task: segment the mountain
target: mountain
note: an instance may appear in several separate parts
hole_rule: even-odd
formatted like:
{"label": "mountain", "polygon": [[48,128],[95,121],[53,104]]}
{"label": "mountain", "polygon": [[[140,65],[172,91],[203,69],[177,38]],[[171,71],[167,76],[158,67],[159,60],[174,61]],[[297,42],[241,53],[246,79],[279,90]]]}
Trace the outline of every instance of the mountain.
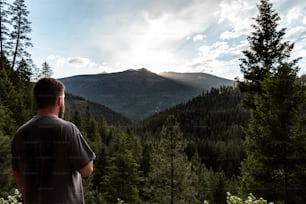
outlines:
{"label": "mountain", "polygon": [[77,109],[80,112],[81,116],[85,114],[88,106],[90,110],[97,121],[101,120],[101,116],[103,116],[109,125],[117,125],[119,124],[123,126],[131,124],[131,121],[122,115],[111,110],[103,105],[89,101],[81,97],[72,95],[73,94],[66,94],[65,100],[66,108],[66,113],[72,117]]}
{"label": "mountain", "polygon": [[[65,84],[67,92],[83,97],[87,99],[106,106],[117,112],[122,114],[132,120],[140,120],[152,114],[173,106],[179,103],[184,102],[197,95],[203,91],[208,89],[212,86],[204,87],[206,86],[193,86],[187,83],[189,78],[185,77],[176,78],[167,76],[165,77],[151,72],[145,69],[141,69],[137,70],[129,70],[122,72],[106,74],[90,75],[82,75],[59,79]],[[219,85],[224,81],[224,79],[220,79]]]}
{"label": "mountain", "polygon": [[218,88],[221,86],[230,86],[234,85],[235,82],[231,80],[226,79],[212,75],[204,73],[184,73],[168,72],[164,72],[160,74],[160,75],[166,78],[171,79],[184,84],[203,90],[209,90],[214,87],[214,88]]}

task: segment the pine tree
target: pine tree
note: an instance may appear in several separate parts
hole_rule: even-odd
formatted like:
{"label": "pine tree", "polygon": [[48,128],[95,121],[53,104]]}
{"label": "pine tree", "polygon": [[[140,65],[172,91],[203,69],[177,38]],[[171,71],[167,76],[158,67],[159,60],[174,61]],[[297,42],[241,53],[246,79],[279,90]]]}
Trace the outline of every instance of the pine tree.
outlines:
{"label": "pine tree", "polygon": [[178,123],[176,119],[172,114],[167,119],[162,129],[160,142],[154,151],[151,156],[150,170],[145,188],[144,189],[145,193],[149,199],[149,203],[168,203],[172,204],[174,203],[178,204],[183,203],[199,203],[196,197],[197,189],[193,184],[196,177],[191,168],[191,163],[189,162],[184,150],[186,146],[186,142],[184,139]]}
{"label": "pine tree", "polygon": [[31,22],[28,20],[28,16],[29,12],[26,5],[24,0],[15,0],[11,6],[9,8],[11,15],[11,22],[13,29],[10,34],[10,45],[14,48],[11,54],[12,56],[12,68],[14,69],[16,63],[18,58],[25,58],[28,63],[31,62],[30,55],[27,51],[26,49],[33,46],[28,35],[31,31],[31,27],[30,26]]}
{"label": "pine tree", "polygon": [[[9,36],[9,31],[7,27],[8,22],[8,13],[7,9],[8,3],[5,1],[7,0],[0,0],[0,60],[2,60],[2,56],[7,56],[7,52],[9,48],[7,41],[9,39],[8,34]],[[0,61],[0,64],[2,64],[2,61]]]}
{"label": "pine tree", "polygon": [[280,18],[276,12],[272,9],[272,4],[267,0],[260,0],[261,4],[258,7],[260,13],[255,20],[257,24],[252,26],[255,30],[248,38],[250,45],[250,50],[244,51],[245,58],[242,60],[241,67],[245,80],[244,82],[240,82],[239,87],[241,91],[247,94],[243,104],[250,110],[251,116],[248,126],[244,130],[246,137],[245,141],[246,151],[246,157],[242,164],[240,182],[241,192],[245,194],[252,192],[269,200],[284,203],[302,203],[298,198],[303,198],[306,190],[303,186],[305,182],[305,166],[302,161],[301,156],[306,154],[305,148],[298,145],[300,143],[305,144],[306,139],[305,134],[305,125],[301,124],[302,119],[301,108],[305,101],[305,94],[302,86],[296,83],[298,68],[296,65],[299,59],[290,61],[289,57],[294,45],[288,42],[282,42],[285,34],[285,29],[277,30],[278,22]]}
{"label": "pine tree", "polygon": [[0,152],[0,167],[1,171],[0,176],[0,197],[7,196],[6,192],[7,193],[11,190],[12,186],[12,179],[11,174],[12,176],[11,168],[10,159],[11,161],[10,154],[10,143],[12,136],[14,133],[16,126],[15,122],[13,119],[12,114],[6,107],[1,104],[1,98],[0,100]]}
{"label": "pine tree", "polygon": [[26,83],[31,81],[32,73],[31,67],[30,67],[26,61],[27,60],[22,59],[19,63],[16,71],[17,71],[18,74],[21,80],[21,81],[26,82]]}
{"label": "pine tree", "polygon": [[270,77],[263,80],[262,87],[265,92],[263,97],[255,97],[255,110],[247,128],[245,129],[246,137],[246,149],[247,157],[242,166],[242,176],[240,180],[242,191],[246,192],[252,192],[269,200],[277,201],[287,203],[301,203],[305,197],[306,189],[302,186],[305,183],[306,171],[305,159],[300,158],[306,154],[306,149],[300,147],[299,143],[306,144],[305,129],[305,125],[301,125],[301,108],[305,100],[305,94],[302,86],[296,83],[297,68],[291,63],[280,63],[275,73]]}
{"label": "pine tree", "polygon": [[[245,106],[250,109],[254,109],[254,95],[262,95],[263,93],[261,83],[265,77],[269,77],[278,65],[278,62],[288,58],[294,46],[294,43],[282,42],[285,34],[285,28],[278,30],[280,18],[277,12],[272,9],[272,4],[267,0],[260,0],[260,4],[258,5],[259,15],[255,19],[256,24],[251,25],[254,30],[248,38],[249,44],[249,50],[243,51],[244,56],[241,60],[240,68],[244,76],[245,81],[239,82],[239,87],[242,92],[246,93],[246,97],[244,101]],[[295,63],[298,60],[294,60]]]}
{"label": "pine tree", "polygon": [[6,107],[11,110],[14,110],[16,103],[16,99],[17,93],[11,81],[8,76],[7,69],[5,68],[1,69],[0,70],[0,100],[2,104]]}
{"label": "pine tree", "polygon": [[95,153],[99,155],[100,152],[102,147],[102,139],[100,134],[99,133],[99,129],[98,124],[93,116],[89,106],[87,106],[83,124],[84,126],[84,137],[88,139],[89,145],[91,146]]}
{"label": "pine tree", "polygon": [[47,62],[44,62],[42,65],[42,67],[40,71],[39,72],[39,76],[37,77],[42,78],[47,78],[52,76],[53,74],[53,72],[51,68]]}
{"label": "pine tree", "polygon": [[113,138],[109,153],[110,154],[110,158],[108,162],[108,166],[105,167],[105,172],[103,176],[103,180],[101,184],[101,192],[103,192],[103,195],[107,202],[108,203],[116,203],[118,198],[128,203],[141,203],[139,196],[139,191],[138,186],[141,179],[139,169],[139,165],[135,159],[131,150],[129,147],[128,135],[118,128],[113,134]]}

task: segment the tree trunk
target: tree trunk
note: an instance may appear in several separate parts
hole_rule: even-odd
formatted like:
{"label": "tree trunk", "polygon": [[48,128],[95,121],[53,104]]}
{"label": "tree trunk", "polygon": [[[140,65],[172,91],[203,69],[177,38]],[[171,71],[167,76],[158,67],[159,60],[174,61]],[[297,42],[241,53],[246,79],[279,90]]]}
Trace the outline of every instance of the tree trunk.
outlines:
{"label": "tree trunk", "polygon": [[13,58],[12,65],[12,69],[14,69],[15,64],[18,51],[20,37],[21,17],[21,11],[19,11],[18,18],[19,18],[18,21],[18,26],[17,33],[16,44],[14,53]]}

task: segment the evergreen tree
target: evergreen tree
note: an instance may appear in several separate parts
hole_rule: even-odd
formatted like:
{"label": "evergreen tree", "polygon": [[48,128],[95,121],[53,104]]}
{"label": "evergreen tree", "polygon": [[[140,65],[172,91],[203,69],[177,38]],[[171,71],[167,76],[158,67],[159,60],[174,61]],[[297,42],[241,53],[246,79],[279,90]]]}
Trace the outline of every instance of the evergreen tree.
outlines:
{"label": "evergreen tree", "polygon": [[78,109],[76,109],[72,117],[72,119],[73,123],[80,129],[81,133],[83,129],[83,123],[82,118]]}
{"label": "evergreen tree", "polygon": [[118,128],[114,133],[110,152],[110,158],[108,164],[105,169],[105,173],[103,176],[103,180],[101,184],[101,190],[105,199],[106,199],[107,203],[116,203],[118,198],[123,200],[128,203],[141,203],[139,196],[138,186],[141,179],[139,171],[139,165],[135,159],[134,159],[132,151],[129,147],[128,135]]}
{"label": "evergreen tree", "polygon": [[184,139],[178,123],[176,119],[172,114],[167,119],[162,129],[160,141],[156,149],[152,153],[150,166],[151,170],[149,173],[144,191],[149,198],[149,203],[168,203],[172,204],[189,203],[198,203],[196,196],[197,190],[193,183],[196,176],[192,170],[191,165],[184,151],[187,142]]}
{"label": "evergreen tree", "polygon": [[12,111],[15,109],[17,100],[16,101],[17,94],[16,90],[14,88],[13,84],[9,78],[8,76],[7,69],[3,68],[5,69],[0,69],[0,100],[3,105]]}
{"label": "evergreen tree", "polygon": [[16,72],[17,70],[17,72],[19,76],[21,81],[26,83],[31,81],[32,73],[31,68],[26,61],[27,60],[22,59],[19,63]]}
{"label": "evergreen tree", "polygon": [[103,116],[101,116],[101,119],[99,123],[98,124],[99,135],[101,139],[100,143],[100,150],[97,154],[96,152],[97,157],[95,161],[95,170],[93,176],[93,184],[100,192],[102,179],[105,174],[105,167],[108,166],[109,159],[108,150],[108,149],[104,142],[106,137],[108,137],[108,135],[110,131],[107,123]]}
{"label": "evergreen tree", "polygon": [[245,193],[253,192],[260,196],[264,196],[266,199],[286,203],[301,203],[306,197],[306,189],[302,186],[306,181],[306,170],[305,159],[301,158],[306,154],[306,149],[300,147],[299,143],[306,144],[305,131],[301,122],[301,108],[305,100],[305,94],[302,86],[296,83],[297,68],[293,66],[293,63],[282,63],[277,67],[277,71],[270,77],[263,80],[262,85],[265,94],[261,97],[255,97],[255,105],[256,109],[253,113],[248,126],[245,130],[246,136],[246,147],[247,157],[242,166],[241,188]]}
{"label": "evergreen tree", "polygon": [[18,92],[17,99],[18,108],[15,110],[19,112],[18,117],[15,117],[17,123],[20,125],[26,121],[33,116],[34,112],[35,112],[33,90],[33,85],[31,81],[31,78],[32,74],[30,66],[28,65],[24,59],[22,59],[19,63],[16,72],[18,76],[19,79],[17,80],[18,82],[14,84],[16,90],[17,88]]}
{"label": "evergreen tree", "polygon": [[96,121],[93,116],[89,107],[90,106],[87,106],[84,120],[83,125],[84,123],[84,132],[83,130],[84,135],[88,140],[89,144],[92,148],[95,153],[99,155],[100,152],[102,147],[102,139],[99,133],[98,123]]}
{"label": "evergreen tree", "polygon": [[15,0],[11,6],[9,8],[11,15],[11,23],[13,28],[10,34],[11,41],[10,42],[11,46],[14,47],[14,48],[11,54],[12,54],[12,68],[14,69],[16,63],[18,58],[25,58],[28,63],[32,61],[30,59],[30,55],[27,51],[26,48],[34,46],[30,43],[31,38],[27,36],[31,32],[31,28],[30,26],[31,22],[28,20],[28,16],[29,12],[26,5],[24,0]]}
{"label": "evergreen tree", "polygon": [[52,76],[53,74],[53,72],[51,68],[47,62],[44,62],[42,65],[42,67],[40,71],[39,72],[38,78],[47,78]]}
{"label": "evergreen tree", "polygon": [[250,109],[254,109],[254,95],[259,95],[263,94],[261,83],[265,77],[269,77],[276,68],[279,62],[288,58],[294,46],[294,43],[282,42],[285,34],[285,28],[278,30],[278,27],[280,19],[279,15],[272,8],[272,4],[267,0],[260,0],[260,4],[258,5],[259,15],[255,19],[256,24],[251,25],[254,30],[248,38],[249,44],[249,50],[243,51],[244,56],[241,60],[241,65],[240,63],[241,70],[244,75],[244,81],[239,83],[239,87],[241,91],[246,93],[246,97],[244,101],[245,106]]}
{"label": "evergreen tree", "polygon": [[[0,0],[0,60],[2,60],[2,56],[6,56],[7,54],[8,49],[9,49],[7,41],[9,39],[8,35],[9,33],[9,29],[8,31],[7,25],[9,21],[8,20],[8,13],[7,9],[8,3],[7,4],[6,0]],[[2,64],[2,61],[0,61],[0,64]]]}
{"label": "evergreen tree", "polygon": [[6,193],[10,191],[13,186],[12,185],[12,178],[10,151],[10,144],[11,138],[14,133],[16,126],[16,125],[13,119],[12,114],[8,109],[1,104],[1,99],[0,102],[0,153],[0,167],[1,171],[0,176],[0,197],[7,196]]}
{"label": "evergreen tree", "polygon": [[245,145],[246,147],[246,158],[242,164],[240,183],[241,192],[245,194],[253,192],[270,200],[282,203],[299,203],[304,202],[298,198],[305,198],[306,189],[302,186],[305,181],[305,161],[300,157],[306,153],[305,149],[296,144],[300,143],[305,144],[306,139],[304,127],[301,123],[302,116],[301,108],[305,101],[305,94],[302,86],[296,83],[298,69],[296,66],[298,59],[289,61],[290,54],[293,48],[293,44],[286,42],[282,42],[285,34],[285,29],[277,30],[278,22],[280,19],[278,15],[272,8],[272,4],[267,0],[260,0],[261,4],[258,7],[260,13],[255,20],[257,24],[252,26],[255,30],[248,39],[250,44],[250,50],[244,51],[245,57],[242,61],[241,65],[241,69],[244,74],[245,82],[240,82],[239,87],[241,91],[247,94],[244,104],[251,112],[251,117],[248,125],[244,131],[246,135]]}

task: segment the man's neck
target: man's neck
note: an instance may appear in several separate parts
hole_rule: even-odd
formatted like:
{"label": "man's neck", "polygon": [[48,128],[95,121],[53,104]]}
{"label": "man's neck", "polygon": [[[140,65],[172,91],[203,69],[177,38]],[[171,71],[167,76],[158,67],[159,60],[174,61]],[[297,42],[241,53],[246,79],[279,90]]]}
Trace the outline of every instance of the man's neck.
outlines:
{"label": "man's neck", "polygon": [[44,109],[39,109],[37,113],[38,116],[49,116],[58,117],[58,111],[52,108],[48,108]]}

